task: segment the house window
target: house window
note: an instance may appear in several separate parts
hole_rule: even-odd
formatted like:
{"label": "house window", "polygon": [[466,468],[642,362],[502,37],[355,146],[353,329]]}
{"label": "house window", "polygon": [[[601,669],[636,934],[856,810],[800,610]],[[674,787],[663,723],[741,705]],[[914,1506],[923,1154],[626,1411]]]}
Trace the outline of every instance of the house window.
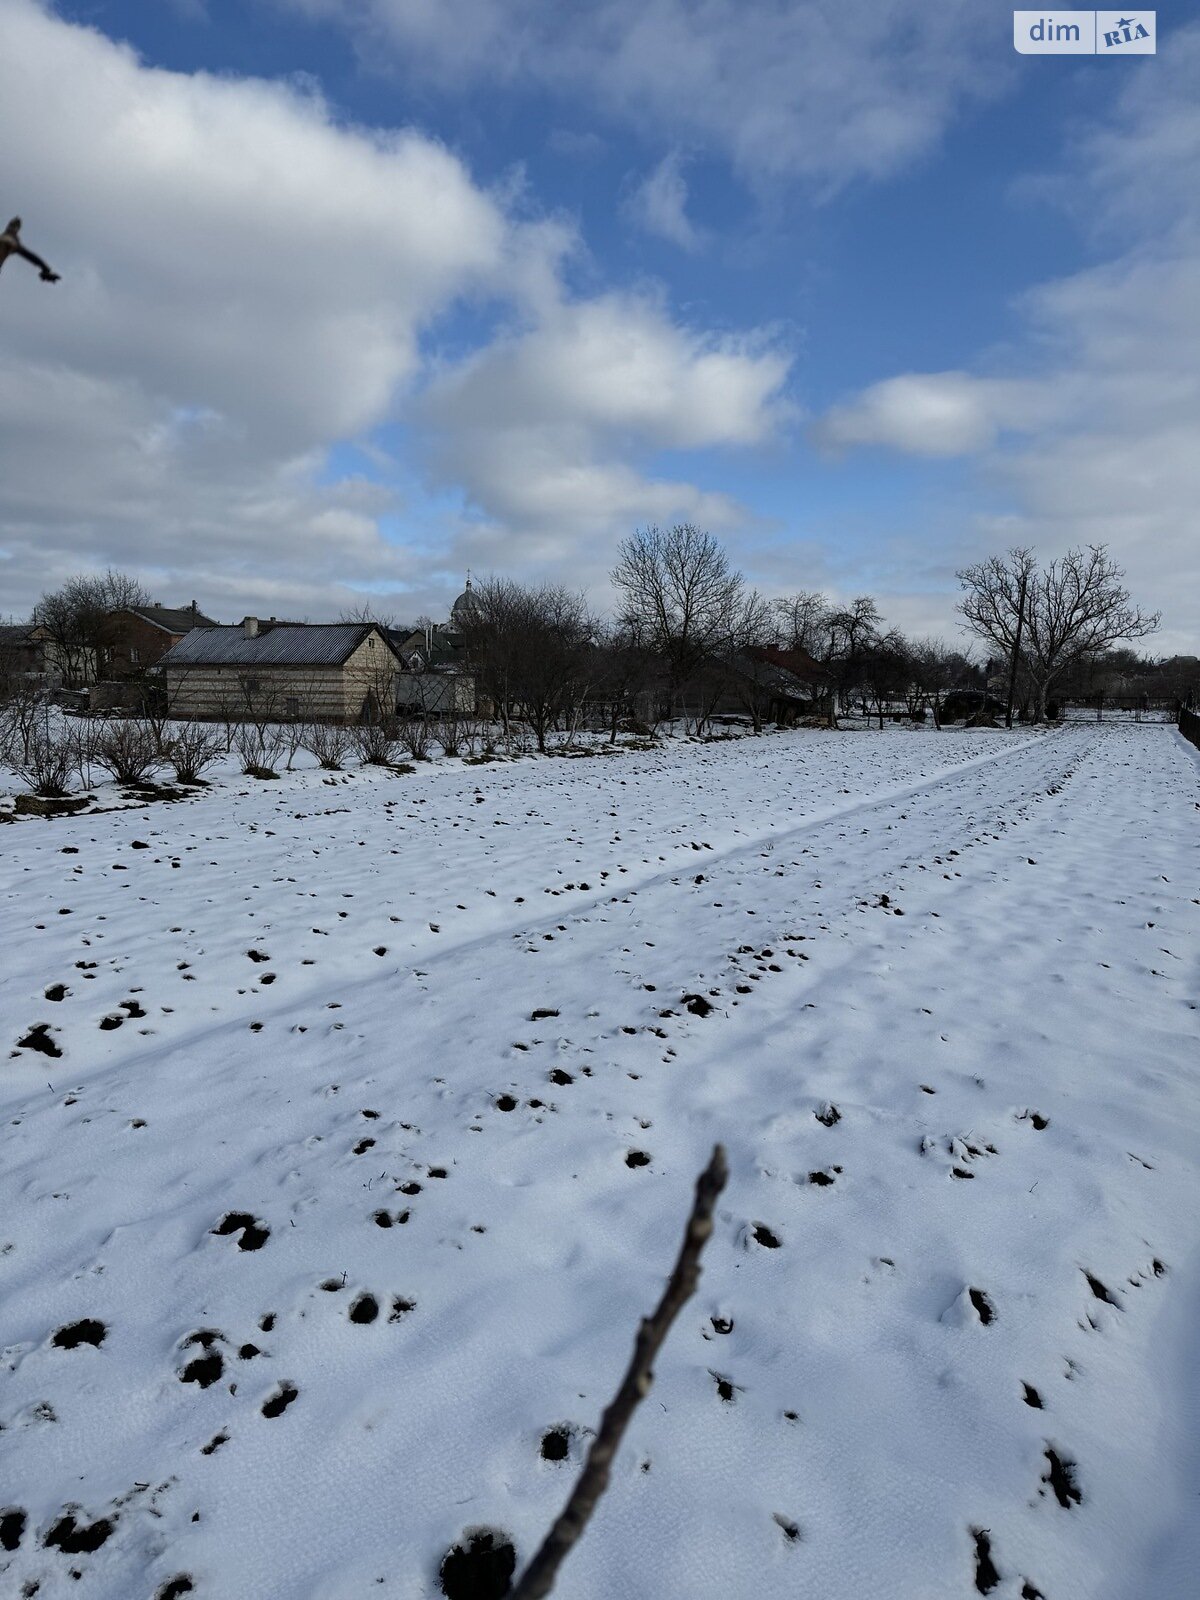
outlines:
{"label": "house window", "polygon": [[138,664],[140,659],[139,650],[135,647],[130,648],[129,656],[131,664]]}
{"label": "house window", "polygon": [[375,640],[374,636],[369,636],[367,641],[368,647],[373,649],[375,646]]}
{"label": "house window", "polygon": [[295,717],[299,715],[299,698],[294,696],[289,696],[285,698],[285,715],[291,717]]}

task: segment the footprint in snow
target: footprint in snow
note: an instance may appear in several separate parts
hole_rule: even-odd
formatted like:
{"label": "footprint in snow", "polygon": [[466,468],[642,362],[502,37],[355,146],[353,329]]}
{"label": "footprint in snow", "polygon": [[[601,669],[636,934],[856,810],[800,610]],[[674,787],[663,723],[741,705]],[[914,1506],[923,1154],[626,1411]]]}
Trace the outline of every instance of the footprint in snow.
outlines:
{"label": "footprint in snow", "polygon": [[73,1350],[84,1344],[94,1347],[99,1347],[106,1337],[107,1329],[105,1323],[93,1318],[84,1318],[78,1322],[60,1327],[53,1335],[52,1344],[58,1348]]}
{"label": "footprint in snow", "polygon": [[284,1380],[277,1388],[261,1405],[261,1415],[270,1419],[278,1418],[298,1396],[300,1390],[293,1384]]}
{"label": "footprint in snow", "polygon": [[212,1234],[222,1236],[241,1235],[238,1241],[238,1248],[243,1251],[252,1251],[260,1249],[270,1237],[270,1230],[267,1225],[256,1220],[252,1214],[243,1212],[230,1212],[225,1215],[217,1226],[210,1230]]}

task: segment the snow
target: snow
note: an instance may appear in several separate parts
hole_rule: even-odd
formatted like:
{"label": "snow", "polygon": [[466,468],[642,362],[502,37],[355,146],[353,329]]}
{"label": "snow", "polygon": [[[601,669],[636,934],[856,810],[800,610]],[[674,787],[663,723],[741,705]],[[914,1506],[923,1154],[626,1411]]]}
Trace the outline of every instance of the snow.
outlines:
{"label": "snow", "polygon": [[[525,1563],[556,1513],[675,1253],[695,1176],[719,1138],[732,1165],[699,1291],[671,1332],[598,1514],[558,1578],[560,1600],[823,1596],[931,1600],[977,1593],[977,1530],[985,1530],[999,1599],[1183,1600],[1200,1557],[1197,951],[1199,761],[1171,728],[1123,723],[1031,730],[803,732],[590,757],[223,781],[196,799],[0,828],[5,1058],[0,1074],[0,1539],[0,1593],[129,1600],[183,1578],[212,1600],[351,1600],[437,1596],[442,1554],[472,1528],[504,1533]],[[90,1554],[44,1547],[64,1515],[112,1530]],[[54,1344],[57,1329],[99,1321],[101,1343]],[[567,1429],[568,1460],[543,1460],[542,1434]],[[57,1055],[18,1045],[40,1023]]]}

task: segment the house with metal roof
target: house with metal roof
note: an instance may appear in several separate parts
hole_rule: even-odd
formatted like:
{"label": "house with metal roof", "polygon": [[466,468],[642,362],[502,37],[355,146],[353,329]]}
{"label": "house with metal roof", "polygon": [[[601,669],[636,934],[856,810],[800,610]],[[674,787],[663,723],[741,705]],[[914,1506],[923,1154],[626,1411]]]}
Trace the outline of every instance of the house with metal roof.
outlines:
{"label": "house with metal roof", "polygon": [[196,628],[175,643],[161,660],[170,714],[179,718],[239,720],[255,716],[274,721],[358,722],[395,709],[396,678],[402,664],[393,645],[379,625],[371,622],[314,624],[245,617],[240,625]]}
{"label": "house with metal roof", "polygon": [[194,599],[188,607],[165,607],[157,604],[126,608],[108,613],[104,621],[101,676],[110,679],[123,679],[140,676],[188,633],[197,628],[209,629],[217,626],[215,620],[201,613]]}

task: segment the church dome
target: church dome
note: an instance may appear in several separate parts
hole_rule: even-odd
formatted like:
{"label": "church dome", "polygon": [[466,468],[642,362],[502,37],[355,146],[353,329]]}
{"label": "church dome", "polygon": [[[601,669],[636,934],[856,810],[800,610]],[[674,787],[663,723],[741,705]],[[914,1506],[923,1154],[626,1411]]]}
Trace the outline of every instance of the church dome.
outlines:
{"label": "church dome", "polygon": [[452,623],[464,624],[472,619],[477,609],[476,601],[472,589],[470,576],[468,575],[465,589],[452,604],[450,616]]}

